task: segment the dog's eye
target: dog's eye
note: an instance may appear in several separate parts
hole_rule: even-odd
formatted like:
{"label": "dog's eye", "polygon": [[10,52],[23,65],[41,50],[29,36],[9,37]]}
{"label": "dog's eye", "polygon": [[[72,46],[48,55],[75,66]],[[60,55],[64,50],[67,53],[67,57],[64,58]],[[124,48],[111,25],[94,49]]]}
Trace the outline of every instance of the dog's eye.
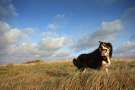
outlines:
{"label": "dog's eye", "polygon": [[102,49],[102,51],[107,52],[107,49]]}
{"label": "dog's eye", "polygon": [[107,50],[108,49],[104,49],[105,53]]}

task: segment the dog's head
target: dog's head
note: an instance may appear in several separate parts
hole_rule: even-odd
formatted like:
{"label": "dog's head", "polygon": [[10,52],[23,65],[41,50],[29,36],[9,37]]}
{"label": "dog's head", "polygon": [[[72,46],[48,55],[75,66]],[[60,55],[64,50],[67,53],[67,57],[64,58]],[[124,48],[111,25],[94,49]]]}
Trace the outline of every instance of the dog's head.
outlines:
{"label": "dog's head", "polygon": [[111,43],[99,41],[100,45],[99,44],[99,49],[101,56],[106,57],[108,57],[108,55],[111,59],[112,55],[112,44]]}

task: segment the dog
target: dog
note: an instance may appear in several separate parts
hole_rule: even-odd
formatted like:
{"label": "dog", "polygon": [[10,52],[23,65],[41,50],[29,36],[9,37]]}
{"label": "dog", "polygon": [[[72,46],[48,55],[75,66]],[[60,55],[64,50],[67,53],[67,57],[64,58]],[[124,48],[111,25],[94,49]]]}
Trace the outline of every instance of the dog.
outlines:
{"label": "dog", "polygon": [[108,67],[109,67],[111,63],[112,53],[113,51],[112,44],[108,42],[105,42],[99,41],[99,47],[97,49],[90,53],[86,54],[82,54],[78,56],[79,57],[73,59],[73,63],[79,70],[84,71],[85,68],[100,69],[102,68],[106,70],[107,74],[108,72]]}

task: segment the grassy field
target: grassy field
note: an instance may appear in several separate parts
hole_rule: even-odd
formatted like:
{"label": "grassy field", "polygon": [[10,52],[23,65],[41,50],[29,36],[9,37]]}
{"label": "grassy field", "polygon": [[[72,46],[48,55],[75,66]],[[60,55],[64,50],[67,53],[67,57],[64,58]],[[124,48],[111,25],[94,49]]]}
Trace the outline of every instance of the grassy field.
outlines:
{"label": "grassy field", "polygon": [[29,62],[26,64],[14,64],[4,65],[0,65],[0,90],[135,90],[135,61],[113,61],[111,66],[109,69],[109,73],[110,74],[106,75],[105,71],[99,70],[101,71],[89,69],[84,73],[82,73],[76,70],[76,69],[71,62],[52,62],[50,63],[38,61],[34,63],[30,62]]}

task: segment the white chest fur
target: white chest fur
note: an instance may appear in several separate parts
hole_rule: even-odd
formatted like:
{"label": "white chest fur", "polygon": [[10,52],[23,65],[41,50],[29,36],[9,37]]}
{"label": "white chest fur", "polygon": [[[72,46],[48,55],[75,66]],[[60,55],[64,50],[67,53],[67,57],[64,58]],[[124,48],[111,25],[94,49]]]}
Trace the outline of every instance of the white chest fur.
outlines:
{"label": "white chest fur", "polygon": [[110,60],[109,56],[108,58],[107,56],[107,60],[103,60],[102,62],[102,66],[105,67],[109,67],[111,63]]}

